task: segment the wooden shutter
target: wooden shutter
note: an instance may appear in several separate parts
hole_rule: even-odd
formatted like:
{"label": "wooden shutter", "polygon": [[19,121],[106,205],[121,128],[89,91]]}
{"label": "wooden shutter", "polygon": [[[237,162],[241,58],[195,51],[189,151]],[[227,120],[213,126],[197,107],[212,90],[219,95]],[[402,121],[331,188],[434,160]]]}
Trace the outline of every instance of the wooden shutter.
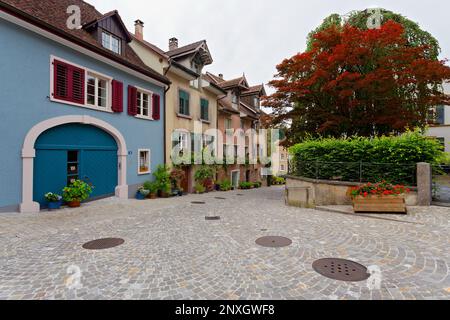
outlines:
{"label": "wooden shutter", "polygon": [[54,73],[54,78],[53,80],[54,84],[53,97],[56,99],[63,100],[75,103],[81,104],[85,104],[85,70],[63,62],[56,60],[53,61]]}
{"label": "wooden shutter", "polygon": [[128,86],[128,114],[132,116],[136,116],[137,114],[137,88],[136,88],[132,86]]}
{"label": "wooden shutter", "polygon": [[201,99],[201,119],[204,120],[209,120],[209,101],[205,99]]}
{"label": "wooden shutter", "polygon": [[160,96],[155,94],[153,94],[152,99],[152,116],[153,120],[160,120]]}
{"label": "wooden shutter", "polygon": [[112,111],[118,113],[124,112],[123,111],[123,83],[119,81],[113,79],[112,84]]}

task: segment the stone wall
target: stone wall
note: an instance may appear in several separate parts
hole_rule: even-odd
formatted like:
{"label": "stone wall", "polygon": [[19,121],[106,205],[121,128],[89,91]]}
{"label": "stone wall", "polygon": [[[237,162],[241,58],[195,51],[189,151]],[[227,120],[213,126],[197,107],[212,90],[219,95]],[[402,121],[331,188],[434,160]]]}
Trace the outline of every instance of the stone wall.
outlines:
{"label": "stone wall", "polygon": [[[300,177],[290,176],[286,176],[286,201],[288,205],[301,207],[312,208],[317,206],[336,205],[351,205],[352,203],[351,199],[347,194],[349,187],[361,185],[357,183],[335,181],[318,180]],[[412,192],[407,196],[406,200],[407,206],[414,206],[418,204],[417,188],[412,188]]]}

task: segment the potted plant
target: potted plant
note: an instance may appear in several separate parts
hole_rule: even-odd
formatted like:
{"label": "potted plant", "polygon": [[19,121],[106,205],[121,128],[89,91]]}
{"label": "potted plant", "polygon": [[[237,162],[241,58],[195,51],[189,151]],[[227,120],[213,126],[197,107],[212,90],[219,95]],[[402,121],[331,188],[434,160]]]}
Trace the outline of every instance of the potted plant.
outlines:
{"label": "potted plant", "polygon": [[143,187],[147,190],[149,191],[148,196],[149,199],[156,199],[158,191],[158,184],[155,182],[148,181],[144,183]]}
{"label": "potted plant", "polygon": [[194,187],[196,193],[199,194],[205,193],[206,189],[201,183],[196,183]]}
{"label": "potted plant", "polygon": [[76,207],[80,207],[81,203],[82,202],[89,198],[89,197],[92,192],[93,186],[83,181],[79,180],[76,180],[68,186],[63,189],[63,199],[69,207],[75,208]]}
{"label": "potted plant", "polygon": [[258,181],[256,182],[253,183],[253,184],[255,188],[261,188],[262,184],[262,182]]}
{"label": "potted plant", "polygon": [[220,190],[221,191],[228,191],[232,189],[232,185],[230,181],[229,180],[225,180],[219,184]]}
{"label": "potted plant", "polygon": [[172,194],[176,196],[182,196],[184,191],[181,187],[181,183],[183,179],[184,179],[186,175],[184,171],[178,168],[174,168],[170,173],[170,176],[173,188],[172,189]]}
{"label": "potted plant", "polygon": [[166,165],[159,165],[153,174],[155,178],[155,182],[158,186],[158,196],[165,198],[169,197],[171,190],[171,180],[169,171]]}
{"label": "potted plant", "polygon": [[354,212],[366,212],[389,213],[406,213],[405,195],[410,192],[410,189],[402,185],[394,185],[383,181],[378,183],[369,183],[356,187],[350,188],[349,193],[352,199]]}
{"label": "potted plant", "polygon": [[249,182],[242,182],[239,184],[239,188],[245,190],[251,189],[253,187],[253,183]]}
{"label": "potted plant", "polygon": [[47,192],[44,197],[48,203],[48,209],[52,210],[59,209],[61,209],[60,208],[62,204],[62,196],[59,195],[51,192]]}
{"label": "potted plant", "polygon": [[150,192],[151,191],[147,189],[143,186],[142,186],[137,190],[136,195],[136,199],[139,200],[145,200],[149,194]]}
{"label": "potted plant", "polygon": [[205,191],[212,191],[214,188],[214,180],[213,182],[214,171],[212,167],[207,165],[203,165],[199,168],[198,168],[194,175],[194,178],[196,182],[201,184],[205,187]]}

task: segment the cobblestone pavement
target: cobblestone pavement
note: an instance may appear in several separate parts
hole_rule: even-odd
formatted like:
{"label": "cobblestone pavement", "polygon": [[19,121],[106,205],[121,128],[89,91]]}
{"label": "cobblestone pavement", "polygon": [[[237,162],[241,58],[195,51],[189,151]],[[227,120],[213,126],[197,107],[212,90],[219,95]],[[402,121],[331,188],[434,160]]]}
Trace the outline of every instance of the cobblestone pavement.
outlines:
{"label": "cobblestone pavement", "polygon": [[[0,214],[0,299],[340,299],[450,299],[449,255],[450,235],[450,208],[412,208],[408,216],[389,216],[390,221],[379,215],[367,217],[288,207],[284,205],[282,187],[274,187],[240,192],[216,193],[146,201],[107,199],[87,204],[81,208],[31,214]],[[331,280],[316,273],[311,267],[314,260],[326,257],[335,257],[353,260],[380,272],[375,274],[370,286],[366,281],[354,283]],[[119,247],[98,251],[90,251],[82,248],[82,244],[92,239],[118,236],[126,241]],[[267,248],[256,245],[254,240],[265,235],[275,235],[292,238],[292,245],[284,248]],[[220,221],[205,221],[205,215],[221,215]],[[206,201],[205,205],[190,203],[193,201]]]}

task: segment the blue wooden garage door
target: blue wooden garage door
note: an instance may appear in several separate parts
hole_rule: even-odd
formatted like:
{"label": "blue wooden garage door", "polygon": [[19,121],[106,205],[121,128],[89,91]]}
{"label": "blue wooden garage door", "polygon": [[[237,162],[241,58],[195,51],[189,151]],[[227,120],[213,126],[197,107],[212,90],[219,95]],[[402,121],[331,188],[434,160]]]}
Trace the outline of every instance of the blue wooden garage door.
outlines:
{"label": "blue wooden garage door", "polygon": [[113,137],[101,129],[89,125],[75,124],[68,124],[49,129],[40,136],[35,144],[36,156],[34,163],[34,200],[45,206],[44,193],[51,192],[62,194],[63,188],[76,178],[91,183],[94,187],[91,199],[113,195],[117,182],[117,145]]}

